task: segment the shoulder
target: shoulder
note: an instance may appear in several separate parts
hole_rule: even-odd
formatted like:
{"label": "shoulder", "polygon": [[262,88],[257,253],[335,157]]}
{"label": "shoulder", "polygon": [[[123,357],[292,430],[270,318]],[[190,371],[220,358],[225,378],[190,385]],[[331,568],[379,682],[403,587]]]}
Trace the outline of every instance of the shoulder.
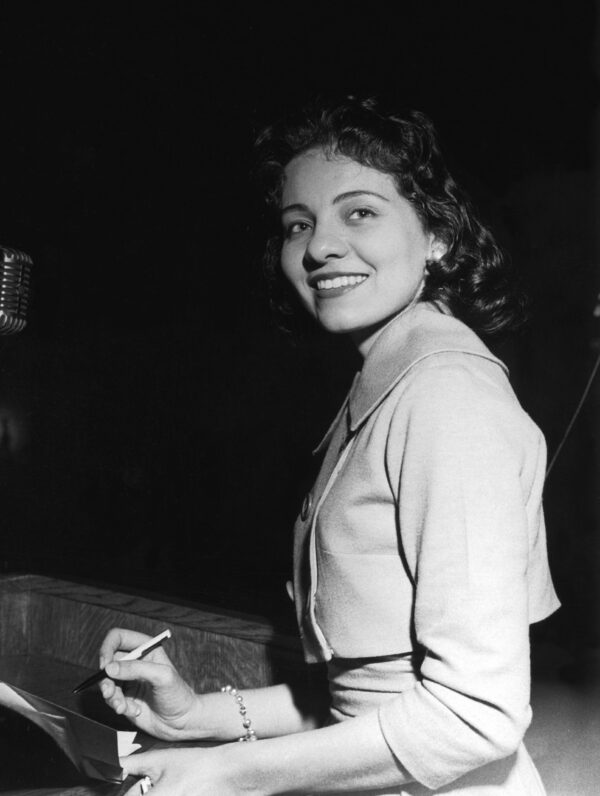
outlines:
{"label": "shoulder", "polygon": [[397,396],[419,405],[425,405],[431,408],[438,407],[462,408],[474,403],[494,404],[498,403],[508,407],[520,408],[505,371],[495,361],[473,353],[456,351],[441,351],[432,353],[414,364],[406,374]]}
{"label": "shoulder", "polygon": [[467,351],[440,351],[432,353],[419,361],[415,362],[398,386],[397,399],[401,399],[416,406],[425,406],[432,409],[438,407],[446,411],[476,407],[497,408],[525,415],[513,390],[505,370],[496,359]]}
{"label": "shoulder", "polygon": [[545,445],[540,430],[521,406],[503,369],[494,361],[481,356],[462,352],[438,352],[416,363],[390,395],[392,414],[390,421],[390,439],[401,437],[404,445],[409,433],[413,439],[421,439],[424,451],[428,446],[445,444],[467,453],[474,447],[509,452],[521,459]]}
{"label": "shoulder", "polygon": [[423,305],[397,317],[382,331],[369,352],[349,397],[349,406],[352,430],[356,429],[392,393],[403,392],[415,379],[417,375],[433,373],[433,378],[443,380],[445,368],[453,365],[459,369],[462,363],[475,374],[478,370],[485,371],[488,362],[495,367],[487,366],[489,372],[502,379],[505,369],[503,363],[495,357],[473,331],[455,318],[433,310],[429,305]]}

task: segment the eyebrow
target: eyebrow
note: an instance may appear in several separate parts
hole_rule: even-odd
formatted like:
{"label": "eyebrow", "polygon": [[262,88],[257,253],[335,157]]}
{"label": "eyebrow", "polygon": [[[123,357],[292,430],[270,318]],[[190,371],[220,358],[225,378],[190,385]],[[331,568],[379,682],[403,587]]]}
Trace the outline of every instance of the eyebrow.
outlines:
{"label": "eyebrow", "polygon": [[[355,190],[342,193],[336,196],[333,200],[333,205],[338,204],[346,199],[366,195],[374,196],[387,202],[390,202],[390,199],[377,192],[362,189],[364,190]],[[304,211],[308,209],[306,205],[301,203],[294,203],[282,208],[281,212],[282,214],[294,210],[300,210]]]}

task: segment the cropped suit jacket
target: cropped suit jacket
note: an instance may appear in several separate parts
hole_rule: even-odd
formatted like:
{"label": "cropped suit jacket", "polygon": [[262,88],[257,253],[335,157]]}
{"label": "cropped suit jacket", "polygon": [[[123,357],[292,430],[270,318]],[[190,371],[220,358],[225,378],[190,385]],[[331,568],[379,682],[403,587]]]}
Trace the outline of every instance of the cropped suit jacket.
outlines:
{"label": "cropped suit jacket", "polygon": [[505,367],[467,326],[429,304],[417,304],[390,322],[377,337],[343,406],[318,450],[326,451],[320,473],[303,506],[295,528],[294,600],[307,661],[341,658],[371,659],[391,655],[411,656],[418,672],[415,685],[379,707],[380,727],[391,750],[417,781],[434,790],[485,764],[515,753],[529,723],[529,624],[545,617],[559,607],[549,572],[541,501],[546,462],[544,437],[519,404],[509,384]]}

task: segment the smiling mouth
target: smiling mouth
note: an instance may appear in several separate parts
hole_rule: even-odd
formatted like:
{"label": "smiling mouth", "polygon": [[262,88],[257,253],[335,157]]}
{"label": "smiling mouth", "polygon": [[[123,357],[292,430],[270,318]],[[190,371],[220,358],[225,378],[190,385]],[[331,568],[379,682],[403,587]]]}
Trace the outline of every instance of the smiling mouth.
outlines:
{"label": "smiling mouth", "polygon": [[346,276],[339,276],[332,278],[318,279],[312,287],[320,291],[325,291],[347,287],[353,287],[365,281],[369,277],[366,275],[350,275]]}

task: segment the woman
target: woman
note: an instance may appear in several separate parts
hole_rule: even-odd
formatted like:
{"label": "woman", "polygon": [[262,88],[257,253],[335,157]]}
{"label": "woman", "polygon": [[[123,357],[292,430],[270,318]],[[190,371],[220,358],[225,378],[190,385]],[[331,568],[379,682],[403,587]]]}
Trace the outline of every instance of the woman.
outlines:
{"label": "woman", "polygon": [[520,314],[499,250],[444,166],[430,121],[418,113],[387,115],[374,102],[349,99],[338,105],[322,103],[264,132],[257,145],[268,205],[277,214],[279,227],[269,243],[266,263],[274,280],[281,274],[298,301],[325,331],[350,335],[365,361],[344,405],[319,448],[325,452],[321,471],[303,506],[295,531],[294,598],[307,661],[327,662],[330,701],[328,719],[319,721],[319,709],[302,712],[292,690],[285,685],[245,692],[197,695],[179,678],[162,649],[143,662],[118,663],[112,659],[145,638],[129,631],[112,630],[102,646],[101,661],[111,678],[144,684],[137,699],[127,697],[112,679],[103,681],[102,693],[115,710],[160,738],[233,740],[239,736],[245,719],[243,739],[261,738],[260,743],[149,752],[123,760],[126,772],[151,778],[155,794],[383,793],[543,794],[543,787],[521,740],[530,721],[528,625],[549,615],[558,605],[548,570],[541,500],[545,463],[543,436],[517,403],[503,366],[478,337],[507,330]]}

